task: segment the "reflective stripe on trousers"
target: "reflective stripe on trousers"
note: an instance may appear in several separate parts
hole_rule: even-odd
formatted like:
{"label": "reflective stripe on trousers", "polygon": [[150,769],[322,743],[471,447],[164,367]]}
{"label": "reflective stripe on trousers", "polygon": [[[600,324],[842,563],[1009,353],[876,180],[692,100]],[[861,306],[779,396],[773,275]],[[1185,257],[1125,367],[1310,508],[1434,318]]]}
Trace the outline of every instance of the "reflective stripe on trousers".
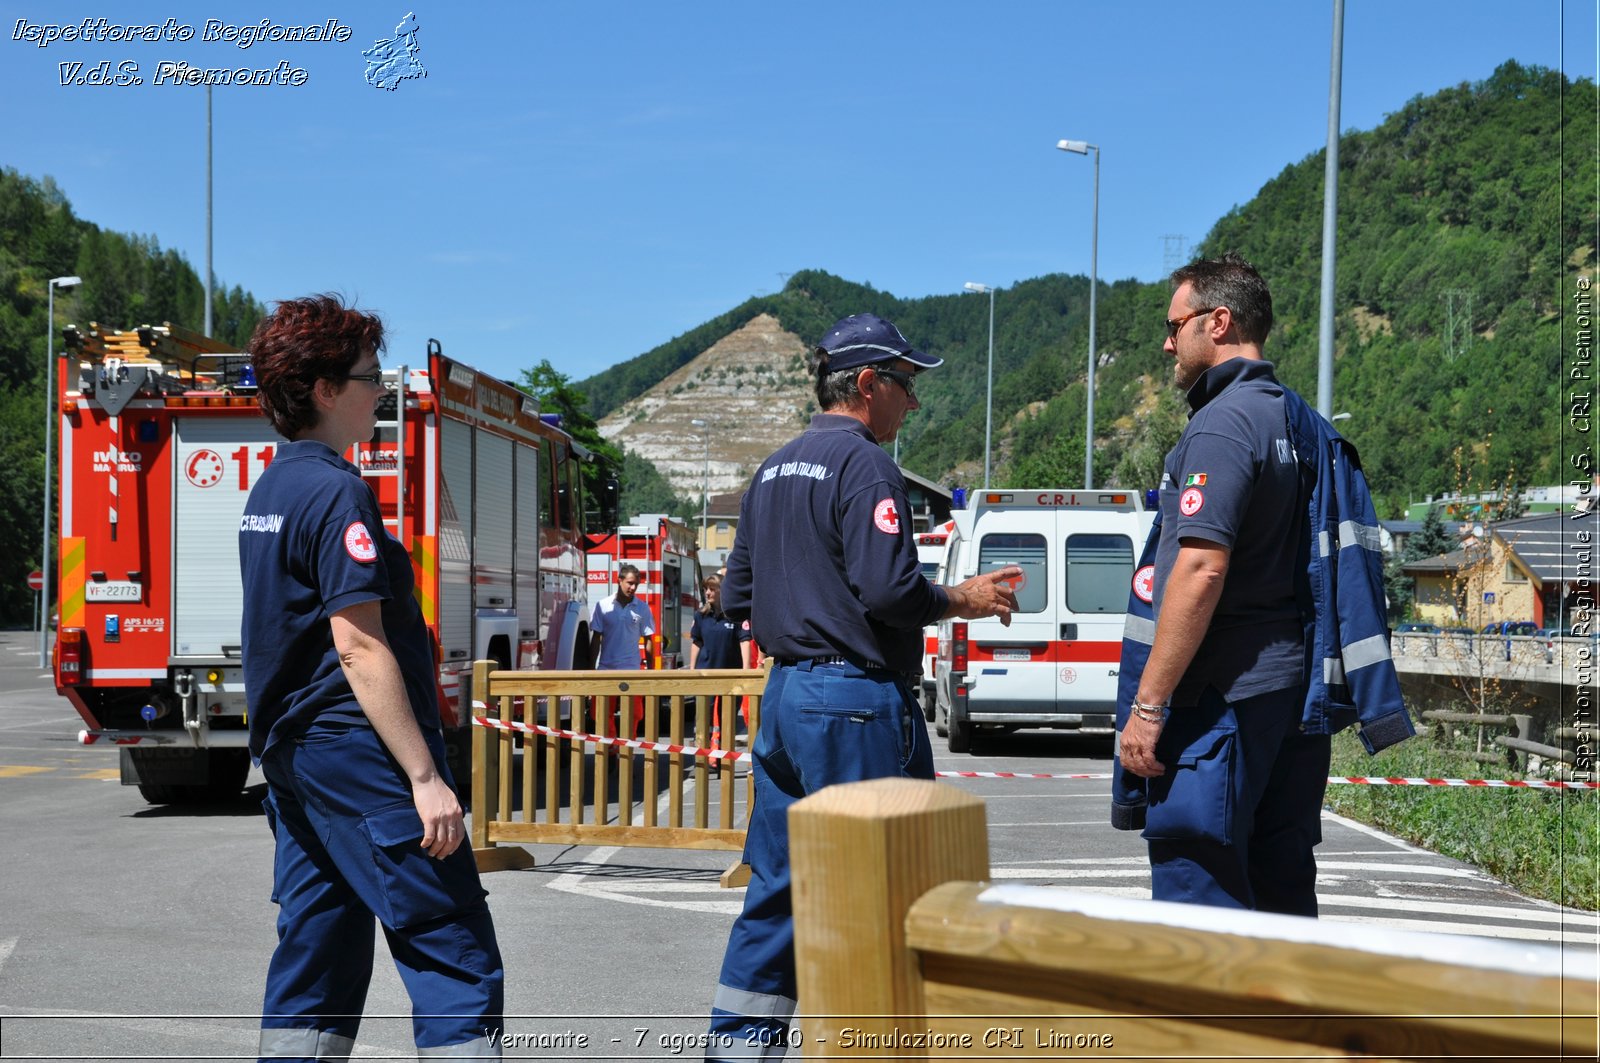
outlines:
{"label": "reflective stripe on trousers", "polygon": [[797,1004],[795,1000],[781,995],[758,993],[721,984],[716,987],[712,1007],[731,1014],[780,1020],[786,1022],[791,1020]]}
{"label": "reflective stripe on trousers", "polygon": [[[258,1053],[260,1059],[309,1059],[324,1063],[335,1063],[349,1060],[355,1044],[354,1039],[331,1031],[308,1029],[263,1028],[260,1033]],[[480,1037],[459,1044],[447,1046],[417,1047],[415,1051],[418,1059],[443,1058],[500,1060],[502,1055],[498,1042],[486,1037]]]}
{"label": "reflective stripe on trousers", "polygon": [[355,1043],[353,1038],[330,1031],[314,1029],[263,1028],[260,1032],[258,1054],[261,1059],[305,1059],[328,1062],[348,1060]]}
{"label": "reflective stripe on trousers", "polygon": [[480,1037],[460,1044],[446,1046],[418,1047],[416,1051],[418,1059],[443,1058],[465,1058],[499,1060],[502,1055],[499,1042],[488,1037]]}

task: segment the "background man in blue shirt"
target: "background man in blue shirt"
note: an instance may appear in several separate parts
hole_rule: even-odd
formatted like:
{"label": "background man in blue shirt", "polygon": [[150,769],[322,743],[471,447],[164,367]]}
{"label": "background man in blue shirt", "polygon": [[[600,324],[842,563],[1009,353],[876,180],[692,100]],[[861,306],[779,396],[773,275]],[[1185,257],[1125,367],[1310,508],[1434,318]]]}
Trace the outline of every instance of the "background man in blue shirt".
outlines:
{"label": "background man in blue shirt", "polygon": [[947,616],[1009,618],[1017,602],[1008,584],[1022,573],[1012,565],[946,589],[931,584],[920,574],[903,476],[881,444],[892,442],[908,412],[918,408],[914,376],[943,362],[912,347],[892,323],[869,313],[837,321],[812,356],[819,413],[806,432],[764,461],[747,490],[723,588],[723,608],[731,618],[750,621],[754,640],[775,662],[764,694],[760,729],[752,753],[756,793],[744,855],[753,872],[743,911],[732,929],[713,1003],[709,1059],[777,1058],[783,1056],[796,995],[786,816],[794,801],[831,784],[885,777],[933,778],[932,755],[913,684],[920,670],[924,625]]}

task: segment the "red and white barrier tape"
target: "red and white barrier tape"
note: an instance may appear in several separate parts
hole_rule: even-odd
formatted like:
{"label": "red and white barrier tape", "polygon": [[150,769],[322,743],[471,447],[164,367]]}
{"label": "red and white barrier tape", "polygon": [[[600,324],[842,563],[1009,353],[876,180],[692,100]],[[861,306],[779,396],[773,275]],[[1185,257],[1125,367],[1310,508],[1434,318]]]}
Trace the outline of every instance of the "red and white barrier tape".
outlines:
{"label": "red and white barrier tape", "polygon": [[722,749],[646,741],[641,739],[627,739],[611,736],[601,736],[517,722],[509,722],[482,716],[474,716],[474,721],[476,725],[507,731],[517,731],[604,745],[632,748],[656,752],[678,753],[692,757],[702,755],[714,760],[736,760],[748,756],[747,751]]}
{"label": "red and white barrier tape", "polygon": [[1329,777],[1329,783],[1383,786],[1477,787],[1482,788],[1546,789],[1600,789],[1600,782],[1570,781],[1453,779],[1402,777]]}
{"label": "red and white barrier tape", "polygon": [[[484,716],[473,716],[475,725],[507,731],[513,731],[655,752],[678,753],[688,756],[703,755],[714,760],[737,760],[749,756],[748,751],[700,747],[596,735],[517,722],[508,722]],[[1330,777],[1327,783],[1378,786],[1473,787],[1482,788],[1594,790],[1600,789],[1600,782],[1571,781],[1454,779],[1414,777]],[[937,771],[936,776],[942,778],[1108,780],[1113,777],[1111,773],[1039,773],[952,771]]]}

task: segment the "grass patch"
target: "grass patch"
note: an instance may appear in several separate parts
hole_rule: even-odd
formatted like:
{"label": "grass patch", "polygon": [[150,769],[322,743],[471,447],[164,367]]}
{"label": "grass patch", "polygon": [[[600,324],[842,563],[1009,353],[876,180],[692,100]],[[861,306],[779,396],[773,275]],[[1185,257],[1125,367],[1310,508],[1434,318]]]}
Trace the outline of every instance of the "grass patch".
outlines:
{"label": "grass patch", "polygon": [[[1600,909],[1600,793],[1592,791],[1363,786],[1330,783],[1325,804],[1339,814],[1376,827],[1419,846],[1477,866],[1528,895],[1586,910]],[[1364,776],[1460,778],[1517,778],[1502,766],[1479,764],[1466,755],[1466,749],[1442,745],[1425,732],[1374,757],[1367,755],[1352,730],[1334,736],[1331,776]]]}

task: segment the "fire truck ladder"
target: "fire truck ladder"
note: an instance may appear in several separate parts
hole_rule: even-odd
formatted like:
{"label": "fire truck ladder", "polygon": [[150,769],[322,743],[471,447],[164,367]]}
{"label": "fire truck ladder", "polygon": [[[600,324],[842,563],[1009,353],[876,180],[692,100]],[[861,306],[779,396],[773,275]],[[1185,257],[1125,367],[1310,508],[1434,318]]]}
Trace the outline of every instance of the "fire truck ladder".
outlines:
{"label": "fire truck ladder", "polygon": [[[404,440],[405,394],[408,371],[404,365],[383,371],[383,383],[389,394],[380,404],[374,437],[366,459],[356,463],[364,479],[377,480],[392,477],[395,487],[393,517],[383,517],[383,523],[397,539],[403,540],[404,496]],[[392,416],[384,416],[393,402]],[[375,493],[381,501],[382,493],[375,488]],[[392,455],[392,461],[384,459],[385,454]]]}

